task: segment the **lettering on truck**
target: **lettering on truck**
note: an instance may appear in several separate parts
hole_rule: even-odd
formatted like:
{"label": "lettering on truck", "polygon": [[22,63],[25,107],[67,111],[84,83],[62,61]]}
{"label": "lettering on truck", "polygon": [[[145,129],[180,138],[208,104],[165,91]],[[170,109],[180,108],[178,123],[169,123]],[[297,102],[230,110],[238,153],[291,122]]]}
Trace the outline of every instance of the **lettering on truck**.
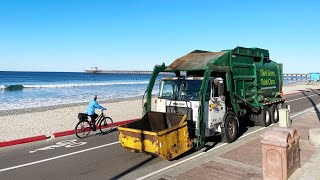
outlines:
{"label": "lettering on truck", "polygon": [[261,86],[270,86],[268,87],[262,87],[261,89],[265,90],[268,89],[274,89],[277,87],[273,85],[276,85],[276,80],[275,80],[270,77],[276,77],[276,72],[274,71],[269,70],[265,69],[260,69],[260,73],[261,77],[260,82]]}

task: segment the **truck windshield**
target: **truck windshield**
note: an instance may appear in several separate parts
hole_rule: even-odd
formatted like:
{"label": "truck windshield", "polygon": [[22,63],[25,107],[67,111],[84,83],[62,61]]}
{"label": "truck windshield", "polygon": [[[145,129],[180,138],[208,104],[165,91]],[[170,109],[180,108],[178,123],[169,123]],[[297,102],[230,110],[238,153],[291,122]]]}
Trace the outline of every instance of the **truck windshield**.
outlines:
{"label": "truck windshield", "polygon": [[[200,90],[202,81],[200,80],[163,80],[160,87],[159,98],[169,99],[182,100],[188,100],[192,101],[199,100],[200,94]],[[207,92],[209,92],[209,87]]]}

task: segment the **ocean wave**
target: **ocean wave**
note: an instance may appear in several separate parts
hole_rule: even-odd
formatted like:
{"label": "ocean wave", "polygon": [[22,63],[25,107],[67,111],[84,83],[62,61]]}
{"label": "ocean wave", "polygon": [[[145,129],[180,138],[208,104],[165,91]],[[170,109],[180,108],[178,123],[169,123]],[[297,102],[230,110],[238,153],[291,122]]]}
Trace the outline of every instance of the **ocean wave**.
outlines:
{"label": "ocean wave", "polygon": [[[12,98],[8,101],[0,101],[0,111],[7,110],[16,110],[30,108],[34,108],[43,107],[43,108],[52,106],[67,105],[84,103],[88,103],[90,99],[88,99],[88,96],[84,94],[80,94],[77,98],[68,96],[60,97],[53,97],[37,98],[33,98],[31,97],[23,99],[17,98]],[[144,90],[139,92],[129,94],[123,93],[120,97],[119,94],[112,94],[107,97],[101,98],[99,98],[99,103],[104,101],[108,101],[118,99],[120,98],[124,100],[124,99],[129,98],[140,97],[144,94]],[[152,95],[156,95],[158,93],[152,93]]]}
{"label": "ocean wave", "polygon": [[60,84],[48,84],[30,85],[26,84],[10,85],[0,85],[0,90],[21,90],[25,88],[61,88],[76,87],[80,87],[95,86],[99,86],[118,85],[129,85],[144,84],[148,84],[148,81],[141,81],[139,82],[118,82],[100,83],[78,83]]}
{"label": "ocean wave", "polygon": [[0,89],[5,90],[10,90],[8,91],[13,90],[21,90],[25,87],[22,85],[12,85],[4,86],[6,85],[2,85],[1,84]]}
{"label": "ocean wave", "polygon": [[5,89],[7,87],[4,85],[0,85],[0,90]]}

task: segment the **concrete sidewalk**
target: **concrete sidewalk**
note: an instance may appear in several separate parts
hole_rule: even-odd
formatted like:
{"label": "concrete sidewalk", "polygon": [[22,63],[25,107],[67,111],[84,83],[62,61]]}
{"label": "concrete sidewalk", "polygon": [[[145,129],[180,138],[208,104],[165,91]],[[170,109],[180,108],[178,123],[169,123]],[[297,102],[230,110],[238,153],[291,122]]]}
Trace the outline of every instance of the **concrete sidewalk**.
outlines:
{"label": "concrete sidewalk", "polygon": [[[245,180],[250,179],[263,179],[262,162],[262,147],[260,141],[265,130],[257,132],[258,135],[239,146],[231,150],[227,150],[219,155],[199,164],[195,167],[174,177],[174,179],[215,179],[241,179]],[[308,143],[308,131],[312,128],[320,127],[320,123],[319,120],[320,114],[318,110],[310,110],[310,111],[297,116],[291,119],[293,120],[292,127],[296,128],[300,137],[301,161],[301,166],[290,178],[291,180],[306,179],[313,179],[320,180],[320,150],[318,150]],[[277,124],[273,126],[279,126]]]}

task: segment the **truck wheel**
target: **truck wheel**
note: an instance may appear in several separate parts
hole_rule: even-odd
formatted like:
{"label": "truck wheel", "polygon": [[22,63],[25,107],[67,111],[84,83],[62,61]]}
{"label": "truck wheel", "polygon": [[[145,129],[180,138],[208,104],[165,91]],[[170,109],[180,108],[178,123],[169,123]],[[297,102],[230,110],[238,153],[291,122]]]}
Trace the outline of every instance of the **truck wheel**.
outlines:
{"label": "truck wheel", "polygon": [[270,108],[271,120],[272,123],[277,123],[279,120],[279,116],[278,105],[277,104],[273,104]]}
{"label": "truck wheel", "polygon": [[269,126],[271,122],[271,118],[270,111],[269,107],[265,106],[264,105],[264,109],[260,111],[260,115],[259,113],[258,118],[259,124],[264,127],[265,127]]}
{"label": "truck wheel", "polygon": [[233,142],[237,139],[238,131],[238,125],[237,121],[236,116],[232,115],[228,115],[225,122],[224,128],[222,130],[221,136],[222,142],[228,143],[232,143]]}

